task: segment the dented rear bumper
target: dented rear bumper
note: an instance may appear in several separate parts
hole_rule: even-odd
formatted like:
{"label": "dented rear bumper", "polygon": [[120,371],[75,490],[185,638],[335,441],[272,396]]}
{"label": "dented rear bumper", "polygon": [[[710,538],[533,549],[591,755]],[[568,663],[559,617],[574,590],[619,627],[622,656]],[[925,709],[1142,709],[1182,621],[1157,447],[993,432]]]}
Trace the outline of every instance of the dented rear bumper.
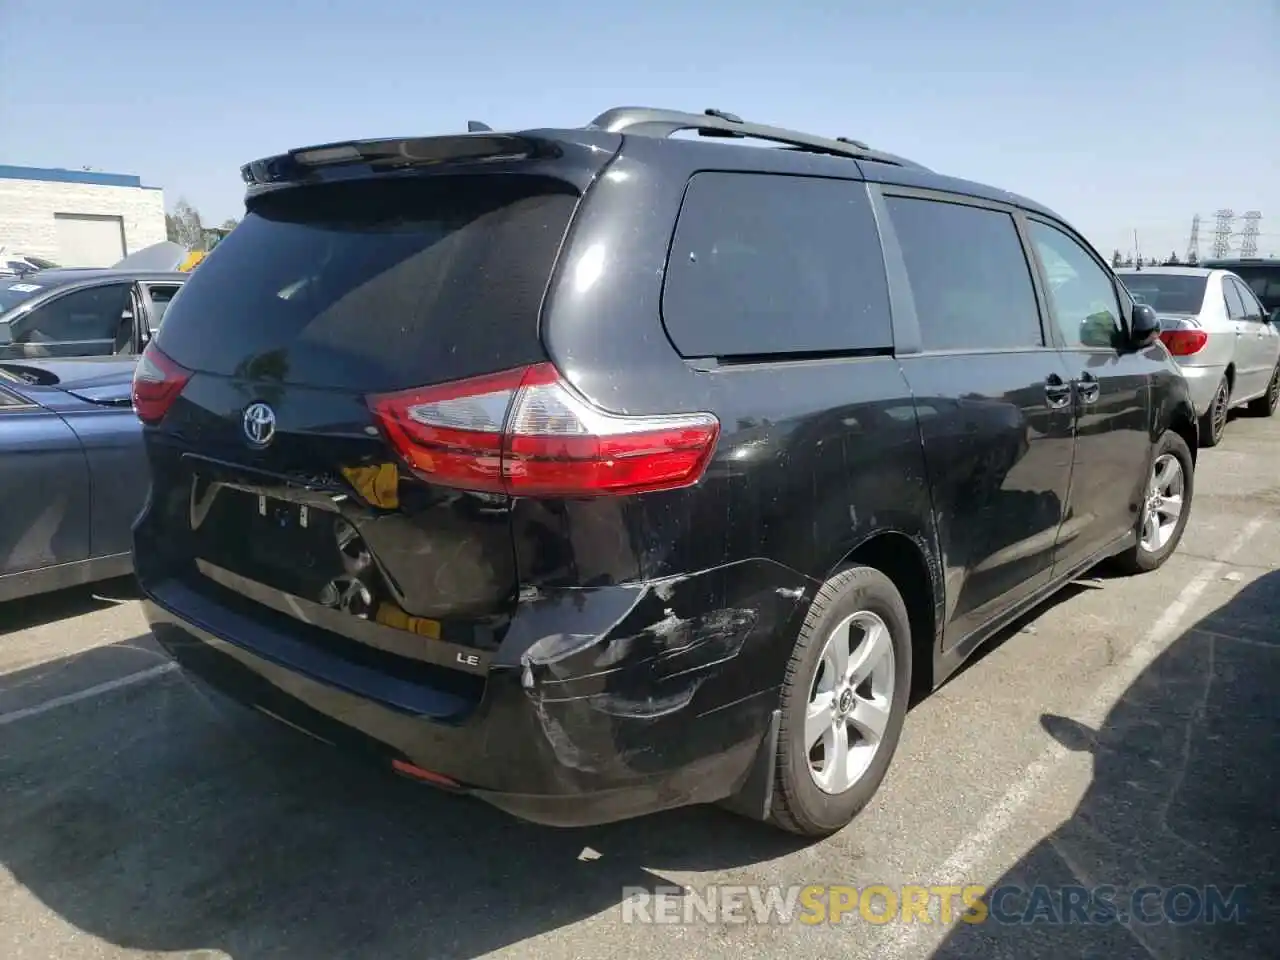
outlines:
{"label": "dented rear bumper", "polygon": [[459,788],[527,820],[561,826],[600,824],[682,805],[722,800],[738,791],[752,772],[777,705],[777,690],[811,583],[769,561],[748,561],[694,575],[646,584],[567,590],[523,599],[484,680],[483,693],[474,704],[432,683],[369,670],[227,609],[175,580],[144,585],[146,612],[158,641],[184,669],[230,696],[331,743],[390,761],[400,760],[454,781]]}

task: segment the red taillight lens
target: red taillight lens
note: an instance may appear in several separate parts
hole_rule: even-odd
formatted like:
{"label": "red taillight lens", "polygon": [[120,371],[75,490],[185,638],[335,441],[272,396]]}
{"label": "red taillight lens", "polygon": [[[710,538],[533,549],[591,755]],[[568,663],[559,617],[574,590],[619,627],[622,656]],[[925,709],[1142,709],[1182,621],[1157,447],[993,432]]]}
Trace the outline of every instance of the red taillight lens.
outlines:
{"label": "red taillight lens", "polygon": [[708,414],[661,416],[623,416],[598,410],[568,386],[550,363],[444,385],[367,398],[391,443],[412,468],[433,482],[461,488],[523,496],[590,496],[652,492],[686,486],[699,480],[714,448],[719,429],[717,418]]}
{"label": "red taillight lens", "polygon": [[192,373],[165,355],[152,343],[147,346],[136,367],[132,385],[132,401],[136,414],[143,423],[154,425],[161,421],[169,408],[191,378]]}
{"label": "red taillight lens", "polygon": [[1196,353],[1206,345],[1209,335],[1202,329],[1173,329],[1163,331],[1159,336],[1173,356],[1188,356]]}

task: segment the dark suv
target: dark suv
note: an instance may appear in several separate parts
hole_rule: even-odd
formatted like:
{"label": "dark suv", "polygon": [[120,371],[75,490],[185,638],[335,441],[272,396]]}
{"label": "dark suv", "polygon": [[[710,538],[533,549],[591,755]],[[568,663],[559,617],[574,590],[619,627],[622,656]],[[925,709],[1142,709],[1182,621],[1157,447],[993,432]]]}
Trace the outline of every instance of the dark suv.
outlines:
{"label": "dark suv", "polygon": [[1247,283],[1261,302],[1272,323],[1280,323],[1280,259],[1273,258],[1245,258],[1212,260],[1201,265],[1214,269],[1224,269],[1233,272]]}
{"label": "dark suv", "polygon": [[1101,560],[1150,571],[1174,551],[1189,515],[1196,444],[1196,416],[1149,308],[1135,305],[1093,249],[1049,210],[1003,191],[947,177],[860,144],[745,123],[730,115],[620,108],[581,128],[339,143],[303,149],[245,166],[247,217],[192,275],[140,364],[134,388],[154,479],[150,499],[135,528],[136,566],[155,636],[191,674],[290,725],[439,787],[470,793],[529,820],[560,825],[600,823],[690,803],[718,802],[802,834],[823,835],[844,826],[877,790],[897,745],[911,689],[937,686],[989,635]]}

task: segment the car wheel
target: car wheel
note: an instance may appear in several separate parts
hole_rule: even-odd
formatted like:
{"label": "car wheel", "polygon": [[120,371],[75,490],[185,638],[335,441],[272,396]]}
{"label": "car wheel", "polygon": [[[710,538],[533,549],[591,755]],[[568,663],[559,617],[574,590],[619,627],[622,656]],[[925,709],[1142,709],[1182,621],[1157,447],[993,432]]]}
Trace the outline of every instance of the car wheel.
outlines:
{"label": "car wheel", "polygon": [[1266,393],[1250,402],[1248,408],[1251,415],[1263,417],[1269,417],[1273,415],[1280,404],[1280,365],[1278,365],[1271,378]]}
{"label": "car wheel", "polygon": [[871,800],[882,781],[896,749],[906,713],[911,679],[911,636],[906,604],[890,579],[872,567],[852,567],[837,574],[821,587],[807,616],[787,667],[782,689],[776,780],[770,820],[786,831],[807,836],[826,836],[843,828]]}
{"label": "car wheel", "polygon": [[1227,422],[1229,411],[1230,385],[1225,375],[1220,382],[1208,409],[1201,419],[1199,427],[1200,447],[1214,447],[1220,442]]}
{"label": "car wheel", "polygon": [[1171,431],[1164,434],[1156,447],[1137,528],[1137,544],[1116,558],[1119,566],[1127,573],[1142,573],[1158,569],[1177,548],[1190,515],[1194,486],[1194,469],[1189,448],[1180,436]]}

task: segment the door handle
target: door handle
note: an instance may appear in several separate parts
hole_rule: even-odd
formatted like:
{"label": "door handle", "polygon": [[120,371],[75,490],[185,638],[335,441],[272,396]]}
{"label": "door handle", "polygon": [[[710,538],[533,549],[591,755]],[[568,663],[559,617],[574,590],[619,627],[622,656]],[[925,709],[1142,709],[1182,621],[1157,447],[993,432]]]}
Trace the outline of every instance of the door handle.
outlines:
{"label": "door handle", "polygon": [[1097,379],[1092,374],[1084,372],[1077,384],[1077,391],[1082,403],[1088,404],[1096,402],[1100,395],[1100,385]]}
{"label": "door handle", "polygon": [[1048,406],[1058,408],[1066,406],[1070,401],[1070,385],[1056,374],[1051,374],[1045,380],[1045,393]]}

